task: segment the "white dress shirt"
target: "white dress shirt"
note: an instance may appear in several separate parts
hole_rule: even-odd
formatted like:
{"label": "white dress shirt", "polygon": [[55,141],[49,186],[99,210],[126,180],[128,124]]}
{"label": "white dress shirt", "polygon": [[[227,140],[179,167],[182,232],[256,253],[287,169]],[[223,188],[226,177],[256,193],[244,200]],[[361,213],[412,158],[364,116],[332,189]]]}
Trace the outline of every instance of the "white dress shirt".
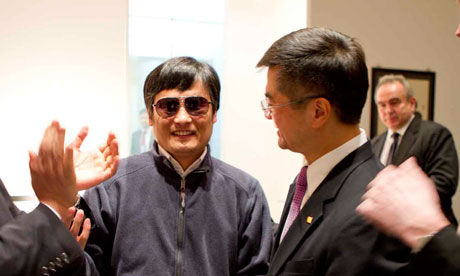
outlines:
{"label": "white dress shirt", "polygon": [[382,164],[386,164],[390,149],[393,142],[392,134],[396,132],[399,134],[398,146],[398,148],[406,131],[408,127],[412,121],[415,117],[412,113],[411,117],[406,124],[399,129],[395,131],[393,131],[390,129],[387,130],[387,134],[385,142],[382,151],[380,155],[380,160]]}
{"label": "white dress shirt", "polygon": [[364,144],[368,141],[365,131],[362,129],[360,129],[360,134],[351,139],[340,146],[322,156],[311,164],[309,164],[305,159],[305,165],[308,165],[307,176],[307,190],[302,201],[301,208],[304,206],[310,197],[321,183],[335,166],[348,155],[355,150]]}

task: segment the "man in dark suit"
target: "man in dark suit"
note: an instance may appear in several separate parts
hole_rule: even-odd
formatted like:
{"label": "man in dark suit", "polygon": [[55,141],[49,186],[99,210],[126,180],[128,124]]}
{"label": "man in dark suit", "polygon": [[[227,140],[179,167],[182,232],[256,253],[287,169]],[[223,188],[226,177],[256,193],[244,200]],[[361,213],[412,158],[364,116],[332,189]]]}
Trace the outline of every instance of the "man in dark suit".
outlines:
{"label": "man in dark suit", "polygon": [[131,140],[131,147],[130,154],[139,154],[148,151],[152,148],[154,141],[153,129],[149,126],[149,118],[146,109],[142,109],[139,113],[139,121],[141,127],[132,133]]}
{"label": "man in dark suit", "polygon": [[393,275],[395,271],[406,265],[409,257],[409,250],[398,242],[382,234],[362,219],[355,210],[368,184],[382,167],[373,153],[364,131],[358,127],[368,88],[367,68],[362,47],[353,39],[343,34],[323,28],[306,28],[289,34],[276,41],[267,51],[257,65],[268,67],[266,91],[262,106],[266,117],[273,120],[278,130],[278,144],[281,148],[300,153],[305,157],[305,165],[290,188],[277,233],[268,275]]}
{"label": "man in dark suit", "polygon": [[[114,174],[116,170],[118,157],[118,147],[114,136],[109,136],[106,146],[100,146],[100,154],[79,152],[80,145],[87,133],[87,129],[82,129],[74,143],[63,151],[63,147],[65,131],[54,121],[47,129],[41,144],[39,154],[30,153],[30,168],[33,188],[40,203],[32,212],[26,213],[19,211],[12,201],[0,179],[0,274],[4,276],[31,275],[83,275],[89,267],[85,260],[82,249],[86,244],[90,229],[90,223],[88,219],[83,222],[84,216],[81,210],[75,214],[75,209],[69,213],[68,207],[74,204],[77,198],[77,190],[84,187],[93,186]],[[75,161],[77,176],[75,174],[73,160],[74,152],[77,157]],[[74,215],[73,223],[69,230],[68,226]],[[83,227],[80,235],[79,232],[81,224]],[[90,155],[96,158],[84,158]],[[82,172],[86,177],[80,177]]]}
{"label": "man in dark suit", "polygon": [[[440,200],[438,194],[439,188],[434,185],[433,178],[429,178],[418,166],[414,158],[410,158],[397,168],[391,165],[384,169],[368,186],[368,190],[364,196],[362,203],[358,206],[357,211],[381,230],[399,239],[408,245],[416,252],[406,269],[401,271],[400,275],[415,275],[448,276],[460,275],[460,239],[455,227],[448,220],[442,212]],[[457,37],[460,37],[460,24],[456,32]],[[460,7],[460,0],[456,1]]]}
{"label": "man in dark suit", "polygon": [[398,165],[414,155],[425,173],[432,178],[437,188],[441,201],[441,207],[447,217],[456,226],[457,222],[452,209],[452,197],[455,193],[458,181],[458,160],[455,145],[450,131],[443,126],[434,122],[422,120],[419,113],[415,112],[416,102],[409,84],[402,75],[385,75],[379,81],[376,88],[375,104],[377,104],[380,120],[389,128],[386,132],[376,137],[372,141],[373,150],[380,159],[382,163],[386,165],[391,164]]}

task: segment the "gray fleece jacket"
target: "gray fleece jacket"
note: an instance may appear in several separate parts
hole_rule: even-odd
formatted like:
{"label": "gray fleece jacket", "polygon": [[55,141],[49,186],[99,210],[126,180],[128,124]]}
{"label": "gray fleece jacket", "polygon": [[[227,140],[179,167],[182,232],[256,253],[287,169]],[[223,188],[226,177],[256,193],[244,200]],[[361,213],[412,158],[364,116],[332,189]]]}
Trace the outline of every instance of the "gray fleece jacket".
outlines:
{"label": "gray fleece jacket", "polygon": [[246,173],[210,156],[210,149],[201,165],[185,178],[185,204],[182,208],[180,193],[181,178],[164,156],[158,156],[156,144],[152,151],[122,159],[117,173],[110,179],[86,192],[83,198],[82,206],[93,221],[91,233],[86,249],[90,257],[86,259],[95,270],[90,274],[97,275],[206,275],[213,276],[236,275],[262,275],[267,273],[269,256],[272,244],[271,220],[267,201],[258,181]]}

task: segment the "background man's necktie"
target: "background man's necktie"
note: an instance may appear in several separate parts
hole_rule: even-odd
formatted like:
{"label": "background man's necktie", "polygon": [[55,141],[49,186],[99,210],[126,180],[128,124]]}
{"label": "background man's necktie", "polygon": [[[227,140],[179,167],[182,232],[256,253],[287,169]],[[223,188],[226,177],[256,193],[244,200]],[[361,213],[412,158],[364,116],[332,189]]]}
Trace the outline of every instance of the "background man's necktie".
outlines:
{"label": "background man's necktie", "polygon": [[307,189],[307,177],[306,179],[307,166],[303,166],[297,178],[296,182],[296,186],[293,199],[292,200],[289,213],[285,224],[283,230],[281,237],[281,241],[282,240],[292,224],[296,217],[298,216],[302,202],[304,196]]}
{"label": "background man's necktie", "polygon": [[390,149],[387,159],[385,166],[386,165],[392,164],[393,158],[393,156],[395,152],[398,145],[398,139],[400,135],[400,134],[396,132],[392,134],[393,142],[391,145]]}

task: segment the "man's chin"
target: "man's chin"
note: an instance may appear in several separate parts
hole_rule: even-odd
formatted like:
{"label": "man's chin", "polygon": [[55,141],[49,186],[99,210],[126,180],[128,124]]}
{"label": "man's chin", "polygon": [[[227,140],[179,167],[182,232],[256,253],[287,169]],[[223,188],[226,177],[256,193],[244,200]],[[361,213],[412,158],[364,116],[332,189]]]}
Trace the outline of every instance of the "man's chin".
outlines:
{"label": "man's chin", "polygon": [[289,148],[288,147],[288,146],[285,140],[280,137],[279,137],[278,142],[278,146],[282,149],[284,150]]}

